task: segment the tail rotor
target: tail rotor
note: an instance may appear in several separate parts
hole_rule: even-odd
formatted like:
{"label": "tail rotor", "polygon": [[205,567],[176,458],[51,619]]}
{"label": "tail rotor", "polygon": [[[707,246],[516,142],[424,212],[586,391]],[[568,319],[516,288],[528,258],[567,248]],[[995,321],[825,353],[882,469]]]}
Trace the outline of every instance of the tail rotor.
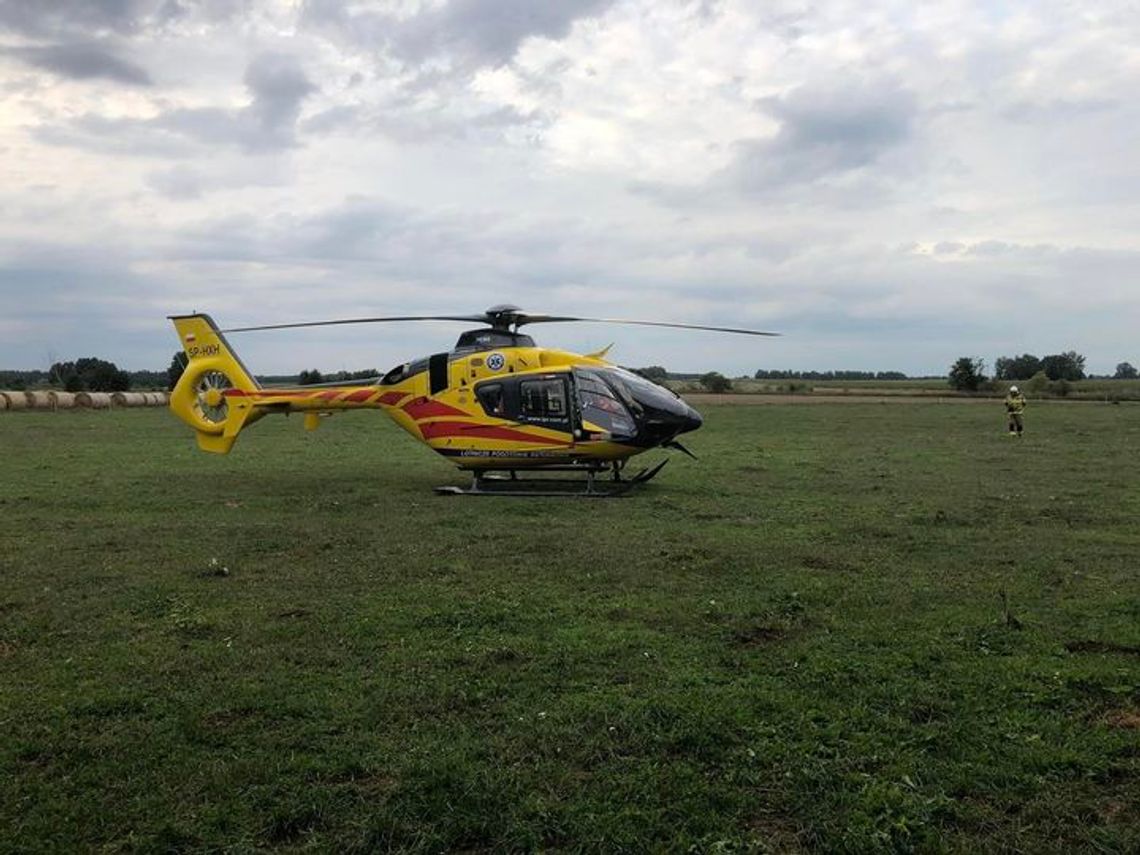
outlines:
{"label": "tail rotor", "polygon": [[170,407],[175,414],[194,429],[201,449],[217,453],[227,453],[242,428],[261,415],[249,407],[233,407],[226,393],[235,389],[247,392],[257,390],[260,386],[233,352],[214,322],[207,314],[171,317],[189,362],[171,394]]}

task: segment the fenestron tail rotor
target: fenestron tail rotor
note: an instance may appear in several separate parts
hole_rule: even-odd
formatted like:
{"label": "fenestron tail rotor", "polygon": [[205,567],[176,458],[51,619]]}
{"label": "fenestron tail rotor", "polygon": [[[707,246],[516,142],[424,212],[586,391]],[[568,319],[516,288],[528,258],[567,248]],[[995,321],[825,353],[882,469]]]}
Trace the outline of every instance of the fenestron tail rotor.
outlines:
{"label": "fenestron tail rotor", "polygon": [[209,370],[200,375],[194,387],[195,397],[193,407],[196,414],[209,423],[219,425],[224,423],[228,414],[228,407],[224,394],[226,390],[234,388],[234,384],[224,372],[217,370]]}

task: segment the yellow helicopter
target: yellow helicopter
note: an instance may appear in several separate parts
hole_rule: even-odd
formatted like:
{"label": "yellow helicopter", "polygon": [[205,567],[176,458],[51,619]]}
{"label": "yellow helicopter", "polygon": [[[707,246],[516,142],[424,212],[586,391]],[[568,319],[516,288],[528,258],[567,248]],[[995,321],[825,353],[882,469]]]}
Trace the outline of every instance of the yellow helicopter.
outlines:
{"label": "yellow helicopter", "polygon": [[[407,432],[473,475],[470,488],[436,487],[437,492],[470,495],[579,495],[597,497],[621,495],[659,473],[666,460],[627,479],[622,473],[629,458],[653,448],[672,448],[691,455],[676,438],[701,426],[701,415],[671,390],[605,360],[608,349],[585,355],[541,347],[518,329],[527,324],[561,322],[618,323],[761,336],[778,334],[754,330],[661,322],[529,314],[512,305],[497,305],[478,315],[376,317],[220,329],[207,314],[171,316],[187,359],[186,369],[169,397],[172,411],[195,430],[200,449],[228,454],[241,430],[270,413],[303,413],[305,429],[316,430],[322,417],[339,410],[382,409]],[[453,349],[399,365],[382,376],[363,381],[294,388],[262,387],[228,344],[224,334],[346,324],[452,320],[486,325],[461,334]],[[577,479],[553,472],[586,475]]]}

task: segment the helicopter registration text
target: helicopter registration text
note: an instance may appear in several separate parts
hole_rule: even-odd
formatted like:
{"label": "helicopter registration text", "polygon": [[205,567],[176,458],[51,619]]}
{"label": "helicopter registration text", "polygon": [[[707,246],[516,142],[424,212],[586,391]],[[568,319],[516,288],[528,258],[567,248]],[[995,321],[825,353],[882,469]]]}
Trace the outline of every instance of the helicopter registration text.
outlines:
{"label": "helicopter registration text", "polygon": [[190,359],[201,357],[215,356],[220,354],[221,349],[219,344],[210,344],[201,346],[195,346],[187,348],[187,354]]}
{"label": "helicopter registration text", "polygon": [[498,458],[546,458],[563,456],[561,452],[553,451],[518,450],[487,450],[483,449],[475,450],[464,449],[458,451],[456,456],[465,457]]}

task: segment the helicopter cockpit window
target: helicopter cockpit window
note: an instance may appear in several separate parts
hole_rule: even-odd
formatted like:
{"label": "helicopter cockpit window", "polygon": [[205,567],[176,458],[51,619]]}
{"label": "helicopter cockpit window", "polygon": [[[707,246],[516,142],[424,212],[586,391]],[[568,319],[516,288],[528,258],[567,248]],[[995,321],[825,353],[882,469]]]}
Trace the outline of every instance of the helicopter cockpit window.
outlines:
{"label": "helicopter cockpit window", "polygon": [[428,365],[428,361],[425,357],[414,361],[399,365],[387,372],[380,381],[380,385],[393,385],[401,382],[406,379],[427,369]]}
{"label": "helicopter cockpit window", "polygon": [[519,385],[520,406],[519,419],[541,424],[552,424],[562,427],[568,423],[568,412],[565,381],[559,377],[544,379],[522,380]]}
{"label": "helicopter cockpit window", "polygon": [[636,426],[627,408],[612,388],[596,373],[586,370],[579,369],[575,372],[582,421],[593,425],[618,437],[632,437],[636,432]]}
{"label": "helicopter cockpit window", "polygon": [[607,378],[622,392],[630,396],[638,404],[649,407],[668,411],[675,407],[679,396],[671,390],[625,369],[619,368],[606,368]]}
{"label": "helicopter cockpit window", "polygon": [[505,417],[505,398],[503,385],[498,383],[480,385],[477,390],[477,395],[484,410],[489,416]]}

